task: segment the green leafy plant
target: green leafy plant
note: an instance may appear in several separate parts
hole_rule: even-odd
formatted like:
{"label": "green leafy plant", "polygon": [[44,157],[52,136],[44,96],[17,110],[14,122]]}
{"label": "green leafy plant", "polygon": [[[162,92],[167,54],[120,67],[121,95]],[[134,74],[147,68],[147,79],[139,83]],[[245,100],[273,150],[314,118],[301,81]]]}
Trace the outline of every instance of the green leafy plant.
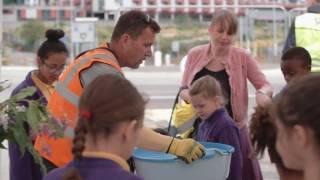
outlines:
{"label": "green leafy plant", "polygon": [[[44,105],[38,100],[30,100],[26,97],[32,96],[36,91],[36,87],[27,87],[29,88],[22,89],[19,93],[0,103],[0,148],[5,148],[3,141],[7,140],[18,144],[22,155],[27,151],[33,156],[35,163],[39,164],[43,173],[46,174],[46,168],[40,155],[34,148],[32,140],[32,137],[34,137],[38,134],[45,135],[52,137],[62,137],[64,133],[64,127],[63,123],[60,123],[52,118],[51,118]],[[1,92],[10,86],[4,86],[5,82],[0,82],[0,92]],[[27,105],[23,107],[22,103]]]}
{"label": "green leafy plant", "polygon": [[46,27],[42,21],[36,20],[30,20],[23,24],[20,28],[20,33],[19,31],[20,38],[23,42],[23,50],[31,51],[35,50],[36,47],[38,47],[39,40],[43,40],[44,35],[46,30]]}

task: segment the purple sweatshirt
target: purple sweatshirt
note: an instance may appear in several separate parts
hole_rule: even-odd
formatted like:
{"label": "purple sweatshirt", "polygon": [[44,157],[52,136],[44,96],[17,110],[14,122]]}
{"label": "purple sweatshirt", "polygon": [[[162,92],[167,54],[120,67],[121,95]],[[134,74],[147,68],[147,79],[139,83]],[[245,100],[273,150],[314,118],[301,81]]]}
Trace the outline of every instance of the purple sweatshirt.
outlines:
{"label": "purple sweatshirt", "polygon": [[43,180],[61,180],[63,175],[67,172],[68,168],[73,167],[77,167],[77,168],[80,172],[82,179],[89,180],[100,180],[104,179],[109,180],[141,180],[143,179],[137,176],[136,176],[128,171],[124,170],[120,165],[113,161],[108,159],[102,158],[85,157],[75,166],[74,160],[64,167],[58,168],[52,171],[46,176],[45,176]]}
{"label": "purple sweatshirt", "polygon": [[235,149],[235,151],[232,155],[230,170],[228,180],[242,180],[242,155],[241,151],[239,131],[235,123],[224,108],[222,108],[217,110],[208,118],[201,122],[198,128],[196,139],[198,141],[212,142],[225,144],[233,146]]}
{"label": "purple sweatshirt", "polygon": [[[42,175],[40,171],[40,167],[35,163],[34,162],[33,158],[29,152],[24,152],[26,153],[22,156],[20,152],[18,144],[17,144],[13,142],[9,142],[9,147],[10,169],[10,180],[40,180],[42,179]],[[32,71],[27,74],[27,75],[24,81],[21,82],[13,91],[11,95],[11,96],[15,95],[20,92],[24,88],[32,86],[36,87],[35,84],[31,78]],[[37,87],[37,90],[34,95],[27,98],[28,99],[32,100],[36,100],[40,99],[42,104],[46,105],[47,101],[39,89]],[[25,106],[27,106],[28,105],[24,102],[20,103]]]}

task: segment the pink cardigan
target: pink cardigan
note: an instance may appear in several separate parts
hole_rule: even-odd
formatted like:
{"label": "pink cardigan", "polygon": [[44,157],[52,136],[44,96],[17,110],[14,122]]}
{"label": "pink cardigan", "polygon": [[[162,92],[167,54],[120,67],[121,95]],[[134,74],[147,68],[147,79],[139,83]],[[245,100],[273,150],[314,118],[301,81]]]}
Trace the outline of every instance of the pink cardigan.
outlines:
{"label": "pink cardigan", "polygon": [[[272,87],[266,79],[263,73],[262,73],[253,57],[243,50],[243,49],[232,47],[230,51],[229,57],[225,64],[226,71],[229,76],[229,80],[231,88],[231,105],[233,112],[233,116],[239,128],[243,127],[247,124],[248,104],[248,94],[247,79],[252,83],[256,90],[261,90],[269,94],[272,94]],[[209,63],[209,58],[210,44],[205,44],[192,48],[188,53],[188,55],[183,76],[182,83],[181,82],[182,87],[190,87],[192,81],[197,72],[198,72]]]}

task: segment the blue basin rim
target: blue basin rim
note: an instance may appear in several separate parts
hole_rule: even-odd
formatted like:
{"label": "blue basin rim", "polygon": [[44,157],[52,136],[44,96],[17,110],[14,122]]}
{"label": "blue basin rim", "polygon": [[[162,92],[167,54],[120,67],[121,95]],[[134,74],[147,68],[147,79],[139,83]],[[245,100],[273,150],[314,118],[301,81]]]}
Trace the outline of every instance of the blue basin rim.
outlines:
{"label": "blue basin rim", "polygon": [[[133,153],[133,157],[136,159],[145,161],[164,162],[169,162],[174,161],[178,159],[177,156],[171,154],[167,154],[162,152],[150,151],[137,148],[136,148]],[[211,150],[208,149],[212,148],[216,148],[225,153],[229,154],[234,152],[234,148],[231,146],[223,144],[218,143],[204,142],[199,142],[207,148],[210,148],[205,150],[206,151],[206,155],[201,159],[207,159],[212,157],[216,154],[215,151]]]}

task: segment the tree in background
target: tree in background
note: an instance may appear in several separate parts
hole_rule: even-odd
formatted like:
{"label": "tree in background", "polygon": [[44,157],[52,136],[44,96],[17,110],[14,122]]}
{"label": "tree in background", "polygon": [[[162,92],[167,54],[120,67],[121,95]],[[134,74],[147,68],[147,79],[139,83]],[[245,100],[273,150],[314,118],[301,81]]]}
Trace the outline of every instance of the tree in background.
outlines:
{"label": "tree in background", "polygon": [[5,0],[3,1],[4,5],[20,4],[23,4],[25,2],[22,0]]}
{"label": "tree in background", "polygon": [[38,45],[38,42],[42,41],[42,39],[46,30],[46,29],[45,25],[40,21],[36,20],[32,20],[27,22],[21,27],[21,28],[19,31],[20,37],[23,42],[22,49],[24,50],[31,51],[35,50]]}

